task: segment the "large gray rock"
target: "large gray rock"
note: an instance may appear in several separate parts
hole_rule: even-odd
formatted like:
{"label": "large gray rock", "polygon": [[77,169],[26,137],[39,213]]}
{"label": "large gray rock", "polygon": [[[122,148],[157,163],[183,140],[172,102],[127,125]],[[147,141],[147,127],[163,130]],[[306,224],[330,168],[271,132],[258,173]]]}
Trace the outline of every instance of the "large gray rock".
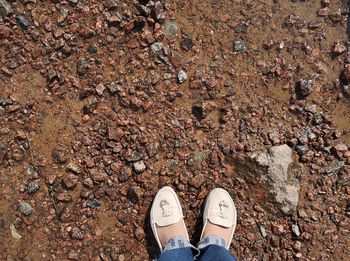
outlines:
{"label": "large gray rock", "polygon": [[249,156],[242,156],[234,157],[233,161],[239,173],[244,174],[244,177],[250,185],[252,199],[256,201],[263,206],[269,211],[275,213],[280,212],[284,214],[290,214],[296,210],[299,199],[300,183],[297,177],[300,175],[301,171],[298,164],[294,160],[294,156],[291,149],[286,145],[282,145],[272,147],[266,151],[255,153]]}
{"label": "large gray rock", "polygon": [[265,174],[260,177],[267,182],[270,191],[274,196],[277,203],[280,204],[281,211],[287,214],[295,210],[298,204],[299,199],[299,195],[300,185],[299,181],[293,174],[295,173],[290,174],[288,171],[290,166],[293,162],[292,151],[288,145],[281,145],[272,147],[266,152],[261,153],[256,157],[256,161],[260,166],[267,167],[267,170]]}

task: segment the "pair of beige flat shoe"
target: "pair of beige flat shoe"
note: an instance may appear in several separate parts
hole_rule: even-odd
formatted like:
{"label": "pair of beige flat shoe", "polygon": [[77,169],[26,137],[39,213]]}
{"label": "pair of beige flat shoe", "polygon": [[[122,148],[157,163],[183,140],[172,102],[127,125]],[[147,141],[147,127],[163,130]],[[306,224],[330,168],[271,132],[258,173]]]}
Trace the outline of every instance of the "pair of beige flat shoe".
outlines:
{"label": "pair of beige flat shoe", "polygon": [[[209,221],[214,224],[224,228],[232,228],[231,233],[230,240],[224,242],[226,249],[229,249],[236,226],[237,216],[235,205],[231,197],[227,191],[220,188],[216,188],[211,191],[207,197],[203,215],[203,228],[200,240],[202,240],[204,236],[204,232]],[[166,186],[159,190],[154,199],[150,214],[151,227],[160,249],[162,252],[163,247],[159,238],[157,230],[157,226],[162,227],[168,226],[177,223],[181,221],[187,234],[187,240],[189,241],[187,230],[184,221],[181,204],[175,191],[170,187]]]}

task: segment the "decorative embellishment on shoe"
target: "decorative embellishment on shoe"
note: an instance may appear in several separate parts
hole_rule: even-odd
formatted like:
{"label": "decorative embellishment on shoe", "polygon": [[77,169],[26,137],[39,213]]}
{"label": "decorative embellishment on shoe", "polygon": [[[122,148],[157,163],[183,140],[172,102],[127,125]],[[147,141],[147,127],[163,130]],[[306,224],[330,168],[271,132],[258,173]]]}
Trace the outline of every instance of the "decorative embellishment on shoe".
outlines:
{"label": "decorative embellishment on shoe", "polygon": [[220,202],[219,205],[220,211],[218,215],[220,218],[225,219],[227,218],[227,214],[225,212],[224,214],[224,209],[227,209],[229,207],[227,203],[224,200]]}
{"label": "decorative embellishment on shoe", "polygon": [[162,200],[160,203],[160,208],[162,208],[162,216],[164,217],[168,217],[172,215],[173,213],[172,211],[168,209],[170,205],[168,201],[166,200]]}

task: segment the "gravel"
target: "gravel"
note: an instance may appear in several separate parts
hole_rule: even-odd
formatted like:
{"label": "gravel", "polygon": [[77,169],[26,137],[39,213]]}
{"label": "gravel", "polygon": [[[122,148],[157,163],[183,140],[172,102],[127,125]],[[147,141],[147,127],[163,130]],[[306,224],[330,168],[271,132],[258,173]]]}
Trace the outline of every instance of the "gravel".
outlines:
{"label": "gravel", "polygon": [[190,38],[188,37],[184,37],[186,38],[183,38],[180,45],[182,49],[186,51],[190,51],[194,45],[194,41]]}
{"label": "gravel", "polygon": [[143,161],[139,161],[134,163],[133,164],[134,170],[138,173],[142,173],[145,169],[146,171],[146,166]]}
{"label": "gravel", "polygon": [[8,2],[4,0],[0,0],[0,16],[5,17],[13,13],[13,10],[11,6]]}
{"label": "gravel", "polygon": [[182,70],[181,69],[178,73],[177,79],[178,77],[178,82],[181,84],[185,82],[188,78],[188,76],[186,72]]}
{"label": "gravel", "polygon": [[32,182],[28,182],[27,187],[27,193],[30,194],[34,194],[38,191],[40,187],[37,181],[30,181]]}
{"label": "gravel", "polygon": [[33,210],[33,209],[28,203],[24,202],[20,202],[19,205],[19,209],[22,214],[26,216],[28,216],[32,214]]}
{"label": "gravel", "polygon": [[[158,257],[157,245],[148,241],[152,234],[148,229],[148,212],[155,194],[164,185],[172,186],[179,196],[189,229],[196,230],[201,213],[200,208],[211,189],[221,186],[231,194],[237,208],[239,223],[229,250],[240,260],[286,260],[307,259],[342,260],[350,250],[348,242],[349,198],[348,182],[350,161],[349,125],[350,69],[346,23],[347,12],[343,1],[235,1],[233,9],[228,6],[228,0],[212,5],[199,0],[187,1],[94,1],[20,1],[0,0],[1,81],[0,108],[0,182],[6,203],[0,205],[0,216],[6,220],[4,236],[7,228],[13,229],[3,241],[0,260],[39,259],[34,253],[39,253],[42,258],[73,260],[148,260]],[[18,204],[26,201],[33,209],[29,216],[21,214]],[[12,245],[21,238],[28,251],[21,251]],[[181,84],[178,78],[180,69],[187,74],[186,80]],[[31,181],[41,186],[37,192],[30,193]],[[274,148],[288,144],[289,148],[275,153]],[[14,10],[3,12],[4,3]],[[302,189],[297,205],[298,183]],[[299,236],[292,230],[294,225],[299,227]],[[323,16],[318,17],[319,10],[325,8]],[[30,234],[43,236],[30,240]],[[258,155],[266,160],[258,162]]]}
{"label": "gravel", "polygon": [[0,230],[5,228],[5,218],[1,217],[0,218]]}
{"label": "gravel", "polygon": [[246,42],[242,41],[234,41],[233,48],[234,51],[237,52],[245,52],[247,50],[247,46]]}
{"label": "gravel", "polygon": [[293,224],[291,228],[293,233],[296,237],[299,237],[301,235],[299,227],[297,224]]}

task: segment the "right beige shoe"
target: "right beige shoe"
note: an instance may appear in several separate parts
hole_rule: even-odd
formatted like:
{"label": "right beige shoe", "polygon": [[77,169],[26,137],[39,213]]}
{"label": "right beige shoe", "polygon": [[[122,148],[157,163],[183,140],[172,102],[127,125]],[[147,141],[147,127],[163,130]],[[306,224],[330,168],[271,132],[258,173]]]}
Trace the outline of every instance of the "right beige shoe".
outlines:
{"label": "right beige shoe", "polygon": [[[233,201],[231,197],[227,191],[220,188],[216,188],[211,191],[207,197],[204,210],[203,217],[203,228],[201,236],[200,241],[204,238],[207,226],[212,225],[218,226],[218,228],[230,229],[231,228],[229,240],[225,239],[225,246],[228,250],[232,241],[232,240],[236,225],[237,219],[237,214],[235,206]],[[219,234],[214,235],[223,238],[223,236]],[[220,229],[216,230],[220,232]]]}

